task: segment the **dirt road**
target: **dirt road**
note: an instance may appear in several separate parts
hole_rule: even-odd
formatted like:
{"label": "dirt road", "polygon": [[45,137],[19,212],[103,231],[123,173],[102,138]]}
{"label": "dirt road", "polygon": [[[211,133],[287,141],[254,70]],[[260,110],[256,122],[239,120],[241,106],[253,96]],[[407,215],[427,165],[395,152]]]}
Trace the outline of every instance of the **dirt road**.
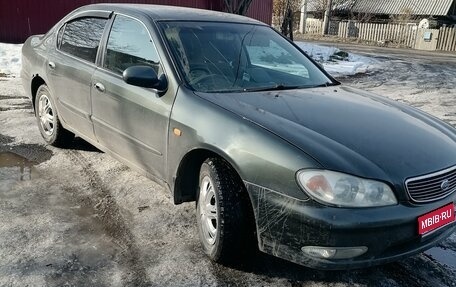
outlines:
{"label": "dirt road", "polygon": [[[456,281],[456,234],[431,251],[396,263],[364,270],[345,272],[325,272],[312,270],[259,253],[241,266],[227,267],[211,263],[202,253],[197,236],[194,202],[174,207],[171,197],[163,188],[133,171],[78,138],[70,149],[58,149],[43,145],[29,101],[25,98],[19,79],[0,77],[0,286],[454,286]],[[370,90],[416,106],[456,126],[456,64],[422,62],[412,57],[405,59],[383,54],[378,60],[386,63],[380,72],[343,79],[345,83]]]}

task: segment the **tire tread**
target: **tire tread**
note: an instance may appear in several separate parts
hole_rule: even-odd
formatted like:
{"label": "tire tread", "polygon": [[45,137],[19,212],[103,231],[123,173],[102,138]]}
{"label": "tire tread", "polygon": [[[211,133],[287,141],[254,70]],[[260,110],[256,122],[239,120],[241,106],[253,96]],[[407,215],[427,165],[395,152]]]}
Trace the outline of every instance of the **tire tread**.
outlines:
{"label": "tire tread", "polygon": [[215,253],[210,257],[216,262],[229,264],[239,259],[248,252],[248,249],[252,247],[252,240],[254,231],[252,229],[249,211],[247,203],[249,201],[249,197],[241,180],[225,160],[219,158],[210,158],[203,163],[207,165],[213,176],[213,184],[217,186],[217,190],[219,198],[220,219],[218,224],[220,229],[218,246],[216,248]]}

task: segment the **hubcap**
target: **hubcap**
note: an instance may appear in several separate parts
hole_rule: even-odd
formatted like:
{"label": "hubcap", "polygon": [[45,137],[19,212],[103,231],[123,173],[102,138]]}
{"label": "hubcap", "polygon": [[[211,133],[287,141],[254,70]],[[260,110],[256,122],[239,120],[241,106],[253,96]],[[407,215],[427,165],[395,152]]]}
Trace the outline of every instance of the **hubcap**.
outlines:
{"label": "hubcap", "polygon": [[48,96],[44,94],[42,94],[39,99],[38,106],[38,114],[40,122],[42,129],[46,135],[50,136],[53,134],[54,128],[54,115],[52,106],[50,100]]}
{"label": "hubcap", "polygon": [[199,213],[202,231],[204,239],[211,245],[215,244],[217,236],[217,213],[217,200],[215,194],[214,188],[211,179],[206,175],[202,180],[200,187],[199,202],[198,200],[199,209]]}

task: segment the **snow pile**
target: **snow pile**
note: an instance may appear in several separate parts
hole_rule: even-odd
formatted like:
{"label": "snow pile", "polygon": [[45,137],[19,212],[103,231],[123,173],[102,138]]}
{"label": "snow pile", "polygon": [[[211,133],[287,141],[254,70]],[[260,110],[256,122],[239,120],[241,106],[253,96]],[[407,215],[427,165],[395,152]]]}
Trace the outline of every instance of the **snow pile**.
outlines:
{"label": "snow pile", "polygon": [[12,76],[17,77],[20,75],[21,63],[21,52],[22,44],[8,44],[0,43],[0,75],[5,74],[8,76]]}
{"label": "snow pile", "polygon": [[344,52],[334,47],[330,47],[307,43],[301,42],[295,42],[297,45],[316,61],[322,64],[325,70],[335,77],[352,76],[361,73],[368,73],[378,69],[378,62],[374,59]]}

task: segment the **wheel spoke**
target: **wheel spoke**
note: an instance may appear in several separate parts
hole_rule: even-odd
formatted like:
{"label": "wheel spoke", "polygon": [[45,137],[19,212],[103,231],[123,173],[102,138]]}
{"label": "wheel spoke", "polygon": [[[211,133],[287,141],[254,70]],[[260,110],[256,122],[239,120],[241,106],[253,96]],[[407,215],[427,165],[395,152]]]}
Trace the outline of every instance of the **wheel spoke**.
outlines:
{"label": "wheel spoke", "polygon": [[199,201],[198,203],[201,222],[200,221],[202,234],[206,242],[211,245],[215,244],[216,239],[217,235],[217,206],[216,197],[213,185],[211,179],[208,177],[204,177],[201,182],[200,187]]}
{"label": "wheel spoke", "polygon": [[202,215],[201,220],[202,224],[203,234],[206,236],[210,235],[210,231],[207,224],[207,217],[204,215]]}
{"label": "wheel spoke", "polygon": [[217,213],[217,209],[215,205],[207,204],[206,204],[205,208],[207,212],[207,216],[212,218],[216,218]]}
{"label": "wheel spoke", "polygon": [[209,182],[203,182],[201,186],[200,193],[200,199],[203,200],[206,198],[208,186],[209,186]]}
{"label": "wheel spoke", "polygon": [[41,119],[43,112],[41,104],[39,104],[38,109],[38,115]]}
{"label": "wheel spoke", "polygon": [[211,238],[215,240],[216,235],[217,231],[217,229],[212,225],[210,225],[208,229],[208,232],[211,237]]}
{"label": "wheel spoke", "polygon": [[47,114],[51,108],[50,102],[47,98],[45,101],[44,111],[45,110]]}
{"label": "wheel spoke", "polygon": [[45,126],[45,130],[49,132],[53,129],[52,128],[49,121],[45,121],[44,126]]}
{"label": "wheel spoke", "polygon": [[48,114],[45,115],[47,121],[52,122],[53,122],[54,118],[53,115],[48,113]]}

